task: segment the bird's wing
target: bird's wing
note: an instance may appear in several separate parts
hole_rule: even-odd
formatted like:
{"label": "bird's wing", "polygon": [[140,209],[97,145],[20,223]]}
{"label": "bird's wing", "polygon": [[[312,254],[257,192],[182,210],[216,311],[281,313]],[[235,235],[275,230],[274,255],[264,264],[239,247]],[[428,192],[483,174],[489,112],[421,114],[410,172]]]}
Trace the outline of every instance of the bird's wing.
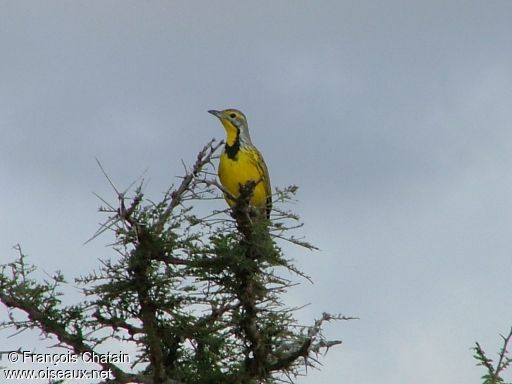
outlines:
{"label": "bird's wing", "polygon": [[269,174],[268,169],[261,153],[255,148],[251,152],[252,156],[251,156],[253,163],[257,168],[261,176],[261,180],[264,184],[266,195],[267,195],[266,200],[266,205],[267,217],[269,217],[272,206],[272,194],[270,178]]}

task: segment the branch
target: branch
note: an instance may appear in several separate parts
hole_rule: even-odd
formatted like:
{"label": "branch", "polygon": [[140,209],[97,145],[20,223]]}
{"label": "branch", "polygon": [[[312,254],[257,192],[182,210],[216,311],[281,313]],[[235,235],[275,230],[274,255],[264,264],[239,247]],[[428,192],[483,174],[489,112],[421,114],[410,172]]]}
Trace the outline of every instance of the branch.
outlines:
{"label": "branch", "polygon": [[191,171],[186,174],[178,188],[171,193],[171,200],[168,206],[161,216],[155,227],[156,232],[160,233],[171,214],[174,208],[178,206],[182,201],[185,193],[190,190],[191,184],[206,164],[210,163],[213,155],[216,151],[223,143],[223,140],[215,144],[215,138],[208,142],[199,153]]}
{"label": "branch", "polygon": [[481,346],[477,341],[476,343],[476,347],[472,348],[475,350],[475,359],[479,361],[478,365],[484,366],[487,370],[487,374],[483,376],[486,384],[491,384],[504,383],[504,382],[500,375],[512,362],[512,358],[508,357],[508,352],[507,348],[509,343],[512,338],[512,327],[507,336],[500,335],[503,340],[503,345],[499,353],[499,359],[497,365],[493,367],[493,360],[488,357],[487,356]]}
{"label": "branch", "polygon": [[108,318],[103,316],[99,311],[99,309],[97,309],[93,316],[95,318],[102,324],[109,326],[114,329],[121,328],[127,331],[129,335],[133,337],[137,334],[140,334],[144,332],[143,328],[138,327],[130,324],[125,321],[125,320],[118,317],[112,317]]}
{"label": "branch", "polygon": [[[2,290],[0,293],[0,299],[7,307],[21,310],[25,312],[32,323],[37,324],[40,329],[46,334],[54,335],[58,339],[60,343],[70,346],[76,355],[80,355],[86,352],[93,354],[99,354],[91,347],[84,342],[81,335],[73,334],[66,331],[66,325],[60,323],[54,319],[50,318],[47,313],[42,312],[32,306],[32,303],[28,303],[14,298],[7,294]],[[127,383],[133,380],[132,375],[126,373],[116,365],[107,361],[97,363],[106,371],[111,371],[118,383]]]}
{"label": "branch", "polygon": [[[321,336],[323,322],[335,320],[352,320],[358,318],[342,316],[334,316],[327,313],[323,313],[321,318],[315,321],[308,331],[307,336],[299,346],[292,346],[284,347],[276,353],[282,356],[270,366],[271,371],[288,370],[293,363],[300,357],[307,359],[314,353],[318,354],[323,349],[327,350],[333,346],[341,344],[343,342],[339,340],[326,340]],[[314,342],[318,337],[320,337],[320,341]]]}

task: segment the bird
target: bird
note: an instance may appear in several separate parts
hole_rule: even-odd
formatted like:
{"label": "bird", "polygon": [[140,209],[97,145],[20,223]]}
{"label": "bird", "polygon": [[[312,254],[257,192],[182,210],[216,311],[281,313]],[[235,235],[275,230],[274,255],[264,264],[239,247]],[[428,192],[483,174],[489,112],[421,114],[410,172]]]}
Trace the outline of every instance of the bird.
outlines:
{"label": "bird", "polygon": [[272,196],[270,179],[268,169],[261,153],[252,143],[249,132],[247,120],[244,114],[239,110],[230,108],[221,111],[215,110],[207,111],[218,118],[224,127],[226,132],[226,140],[223,152],[220,157],[218,172],[220,182],[223,187],[231,196],[225,194],[225,198],[229,206],[232,207],[237,203],[233,198],[237,198],[240,194],[240,187],[251,181],[255,183],[252,195],[249,202],[259,212],[269,219],[272,206]]}

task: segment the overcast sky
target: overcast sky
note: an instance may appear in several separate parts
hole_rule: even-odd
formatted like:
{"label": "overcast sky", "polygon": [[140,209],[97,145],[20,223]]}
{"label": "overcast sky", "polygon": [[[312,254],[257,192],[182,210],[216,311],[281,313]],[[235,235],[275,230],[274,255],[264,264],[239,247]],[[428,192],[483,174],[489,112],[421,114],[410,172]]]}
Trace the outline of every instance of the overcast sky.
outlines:
{"label": "overcast sky", "polygon": [[[507,332],[512,323],[512,1],[154,1],[0,1],[0,172],[3,181],[0,190],[0,255],[4,263],[17,256],[11,247],[19,242],[32,261],[49,273],[59,268],[70,278],[98,266],[98,257],[109,257],[109,234],[83,245],[103,219],[92,191],[108,198],[113,196],[94,159],[99,158],[121,190],[147,169],[147,194],[156,198],[182,173],[181,159],[189,165],[210,137],[223,138],[224,130],[206,110],[238,107],[248,116],[252,139],[265,156],[274,186],[299,185],[298,203],[291,207],[306,222],[302,233],[322,251],[311,253],[291,248],[286,251],[315,282],[293,289],[289,296],[290,304],[312,303],[297,316],[304,322],[312,322],[323,310],[361,318],[357,321],[328,325],[327,336],[343,340],[343,345],[329,351],[321,371],[312,371],[298,383],[311,384],[481,383],[482,368],[476,367],[470,349],[478,339],[494,358],[500,344],[498,334]],[[34,335],[8,339],[5,331],[0,334],[0,345],[32,348]]]}

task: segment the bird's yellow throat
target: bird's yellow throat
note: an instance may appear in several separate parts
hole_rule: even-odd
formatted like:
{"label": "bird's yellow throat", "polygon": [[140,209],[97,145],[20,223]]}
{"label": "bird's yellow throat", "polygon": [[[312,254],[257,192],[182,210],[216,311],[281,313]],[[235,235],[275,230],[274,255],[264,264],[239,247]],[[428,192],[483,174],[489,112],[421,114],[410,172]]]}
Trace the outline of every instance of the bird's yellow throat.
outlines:
{"label": "bird's yellow throat", "polygon": [[226,120],[221,120],[227,134],[226,141],[227,146],[232,147],[234,147],[236,143],[239,139],[239,129],[233,125],[230,121]]}

